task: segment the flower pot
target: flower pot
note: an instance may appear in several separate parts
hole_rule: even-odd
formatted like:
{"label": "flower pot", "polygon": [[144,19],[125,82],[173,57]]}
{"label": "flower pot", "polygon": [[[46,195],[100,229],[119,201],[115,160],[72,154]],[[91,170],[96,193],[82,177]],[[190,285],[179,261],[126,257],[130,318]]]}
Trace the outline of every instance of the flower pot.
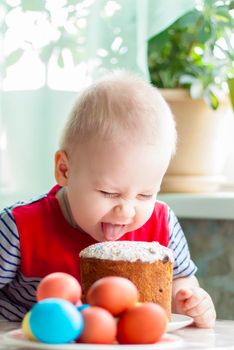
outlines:
{"label": "flower pot", "polygon": [[186,89],[161,89],[161,93],[170,106],[175,117],[178,135],[177,150],[175,157],[171,161],[161,188],[161,192],[204,192],[217,190],[221,182],[225,181],[225,177],[222,176],[222,171],[230,151],[231,143],[234,133],[234,118],[230,102],[227,98],[215,112],[207,106],[203,100],[193,100]]}

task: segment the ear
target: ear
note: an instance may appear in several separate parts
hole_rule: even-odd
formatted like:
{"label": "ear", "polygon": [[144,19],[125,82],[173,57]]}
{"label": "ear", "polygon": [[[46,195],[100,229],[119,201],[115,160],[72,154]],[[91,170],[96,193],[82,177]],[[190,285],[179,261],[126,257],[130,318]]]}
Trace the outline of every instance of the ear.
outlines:
{"label": "ear", "polygon": [[58,184],[63,187],[64,186],[66,186],[68,181],[69,165],[68,157],[65,151],[61,150],[58,150],[55,154],[55,168],[54,170],[55,174],[55,178]]}

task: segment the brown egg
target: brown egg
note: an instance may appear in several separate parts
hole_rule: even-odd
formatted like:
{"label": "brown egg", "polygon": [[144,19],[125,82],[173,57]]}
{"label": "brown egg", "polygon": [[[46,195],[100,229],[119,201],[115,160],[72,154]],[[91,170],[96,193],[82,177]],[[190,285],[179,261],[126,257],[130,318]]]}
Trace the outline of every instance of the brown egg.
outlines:
{"label": "brown egg", "polygon": [[157,342],[161,338],[164,333],[166,329],[167,323],[167,318],[166,313],[163,308],[159,305],[154,303],[143,303],[132,308],[126,311],[120,318],[118,322],[117,329],[117,339],[120,344],[151,344]]}
{"label": "brown egg", "polygon": [[103,344],[112,344],[115,340],[117,329],[116,321],[112,315],[106,310],[100,307],[90,306],[82,311],[82,314],[84,323],[84,327],[82,332],[78,340],[78,341],[82,343]]}
{"label": "brown egg", "polygon": [[127,309],[133,306],[138,300],[138,292],[136,286],[132,282],[125,278],[113,276],[105,277],[100,279],[93,284],[88,291],[87,296],[87,302],[91,305],[103,307],[114,315],[118,315]]}
{"label": "brown egg", "polygon": [[52,273],[43,278],[37,287],[37,291],[36,296],[38,301],[48,298],[59,298],[64,299],[69,301],[75,305],[80,301],[81,295],[81,287],[78,281],[74,277],[69,274],[60,272],[55,272],[57,273]]}

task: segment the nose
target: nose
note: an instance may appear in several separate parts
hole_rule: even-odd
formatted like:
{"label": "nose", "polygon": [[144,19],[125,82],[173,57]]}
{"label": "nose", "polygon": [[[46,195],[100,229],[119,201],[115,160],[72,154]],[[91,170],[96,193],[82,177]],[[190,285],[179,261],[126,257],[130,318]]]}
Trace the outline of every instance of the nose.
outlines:
{"label": "nose", "polygon": [[116,216],[117,217],[121,220],[126,220],[131,219],[135,216],[136,212],[133,203],[125,201],[119,204],[114,207],[114,212]]}

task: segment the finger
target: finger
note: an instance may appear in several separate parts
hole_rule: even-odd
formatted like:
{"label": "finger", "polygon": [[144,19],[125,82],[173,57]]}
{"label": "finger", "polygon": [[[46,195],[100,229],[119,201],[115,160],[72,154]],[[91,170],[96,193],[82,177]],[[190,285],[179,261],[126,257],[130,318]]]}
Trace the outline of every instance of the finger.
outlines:
{"label": "finger", "polygon": [[177,313],[184,314],[185,312],[184,306],[187,301],[192,297],[192,291],[189,289],[181,289],[181,290],[177,292],[174,304],[174,307]]}
{"label": "finger", "polygon": [[203,314],[208,311],[211,307],[211,302],[209,299],[205,298],[197,303],[191,303],[192,306],[190,306],[190,304],[186,302],[185,302],[184,306],[184,310],[188,316],[195,317],[197,317]]}
{"label": "finger", "polygon": [[176,295],[176,299],[178,302],[182,301],[186,301],[184,300],[191,298],[192,294],[193,296],[193,291],[189,288],[184,288],[180,290],[179,290]]}
{"label": "finger", "polygon": [[197,289],[191,297],[184,302],[184,306],[185,310],[190,310],[197,307],[202,307],[206,308],[206,303],[208,306],[213,303],[212,302],[211,297],[203,290],[199,288],[200,289]]}

